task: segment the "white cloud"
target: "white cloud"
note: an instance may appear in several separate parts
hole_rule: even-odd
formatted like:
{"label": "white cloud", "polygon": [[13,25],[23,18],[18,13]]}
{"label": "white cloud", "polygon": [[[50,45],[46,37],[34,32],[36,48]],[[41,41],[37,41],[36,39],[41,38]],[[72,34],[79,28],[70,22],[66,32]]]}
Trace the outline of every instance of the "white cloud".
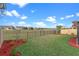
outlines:
{"label": "white cloud", "polygon": [[51,16],[54,18],[56,18],[56,16]]}
{"label": "white cloud", "polygon": [[36,10],[31,10],[32,13],[36,12],[34,11]]}
{"label": "white cloud", "polygon": [[15,3],[20,6],[18,7],[22,7],[21,8],[28,4],[29,3],[24,3],[26,2],[22,3]]}
{"label": "white cloud", "polygon": [[24,20],[28,18],[27,16],[22,16],[21,19]]}
{"label": "white cloud", "polygon": [[68,15],[64,17],[66,18],[69,18],[74,17],[73,13],[72,15]]}
{"label": "white cloud", "polygon": [[35,26],[39,28],[46,27],[46,24],[43,22],[35,22],[35,24],[34,22]]}
{"label": "white cloud", "polygon": [[17,25],[20,26],[24,26],[31,27],[31,25],[26,23],[27,22],[21,21],[20,22],[19,21]]}
{"label": "white cloud", "polygon": [[75,14],[77,15],[75,16],[79,16],[79,12]]}
{"label": "white cloud", "polygon": [[18,25],[22,26],[26,26],[26,23],[24,21],[20,21],[19,23],[18,21]]}
{"label": "white cloud", "polygon": [[10,16],[12,16],[12,13],[8,11],[5,11],[5,15]]}
{"label": "white cloud", "polygon": [[15,10],[11,10],[13,11],[5,11],[5,15],[9,16],[13,16],[20,17],[21,15]]}
{"label": "white cloud", "polygon": [[17,5],[21,8],[28,4],[26,0],[20,0],[22,1],[16,0],[15,3],[12,3],[10,4]]}
{"label": "white cloud", "polygon": [[68,15],[60,18],[62,20],[74,17],[75,15],[73,13],[72,15]]}
{"label": "white cloud", "polygon": [[20,15],[16,10],[12,10],[11,12],[14,16],[19,17]]}
{"label": "white cloud", "polygon": [[56,17],[55,16],[51,17],[51,16],[47,18],[46,21],[53,23],[56,23]]}
{"label": "white cloud", "polygon": [[62,23],[60,23],[57,25],[64,26],[64,24]]}
{"label": "white cloud", "polygon": [[64,17],[59,18],[62,20],[64,20]]}
{"label": "white cloud", "polygon": [[24,15],[20,15],[16,10],[11,10],[13,11],[5,11],[5,15],[10,16],[14,16],[19,18],[23,20],[27,19],[28,17]]}

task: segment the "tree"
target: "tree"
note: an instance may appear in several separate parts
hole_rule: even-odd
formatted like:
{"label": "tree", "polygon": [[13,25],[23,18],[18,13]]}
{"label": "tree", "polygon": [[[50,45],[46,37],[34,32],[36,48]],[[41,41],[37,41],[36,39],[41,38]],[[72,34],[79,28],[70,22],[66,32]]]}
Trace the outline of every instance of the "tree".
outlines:
{"label": "tree", "polygon": [[60,25],[58,26],[56,26],[56,33],[59,34],[60,34],[60,33],[62,26]]}
{"label": "tree", "polygon": [[29,27],[30,31],[31,30],[35,29],[33,27]]}
{"label": "tree", "polygon": [[26,27],[22,28],[27,30],[29,28]]}

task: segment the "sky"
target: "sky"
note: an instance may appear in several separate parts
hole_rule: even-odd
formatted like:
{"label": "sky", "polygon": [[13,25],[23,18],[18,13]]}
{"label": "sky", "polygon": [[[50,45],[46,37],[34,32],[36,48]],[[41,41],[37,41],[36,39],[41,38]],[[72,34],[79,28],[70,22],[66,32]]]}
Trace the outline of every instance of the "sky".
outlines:
{"label": "sky", "polygon": [[21,3],[23,4],[18,3],[14,4],[16,3],[7,3],[4,11],[4,15],[0,16],[0,25],[7,25],[20,26],[35,27],[50,28],[54,28],[58,25],[61,25],[67,27],[71,27],[72,25],[72,21],[74,21],[79,20],[79,3]]}

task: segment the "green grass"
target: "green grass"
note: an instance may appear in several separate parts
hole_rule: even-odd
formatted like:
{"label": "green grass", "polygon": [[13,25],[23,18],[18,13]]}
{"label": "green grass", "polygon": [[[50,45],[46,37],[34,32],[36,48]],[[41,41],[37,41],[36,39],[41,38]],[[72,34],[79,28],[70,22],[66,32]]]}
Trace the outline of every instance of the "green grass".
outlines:
{"label": "green grass", "polygon": [[78,48],[74,48],[68,45],[67,41],[68,43],[68,40],[73,36],[65,35],[54,35],[50,34],[52,35],[47,35],[39,37],[34,38],[30,37],[29,38],[27,43],[20,46],[14,49],[13,49],[12,53],[17,53],[15,52],[20,51],[21,52],[23,56],[70,56],[75,55],[73,56],[78,55],[79,55],[79,49]]}
{"label": "green grass", "polygon": [[[30,33],[29,33],[28,38],[28,42],[14,49],[13,49],[12,53],[14,54],[18,51],[20,51],[21,52],[23,56],[73,56],[71,55],[77,56],[78,55],[79,57],[79,49],[77,48],[72,47],[68,45],[68,40],[73,36],[65,35],[57,35],[51,34],[47,35],[43,35],[43,32],[41,36],[40,37],[40,32],[39,31],[33,32],[35,31],[28,31],[28,32],[32,32]],[[15,33],[13,33],[17,31],[4,31],[5,35],[4,33],[4,38],[8,40],[12,39],[10,40],[14,39],[12,40],[16,39],[16,35]],[[22,30],[21,32],[17,34],[18,37],[19,35],[19,38],[22,38],[27,40],[27,36],[27,30]]]}

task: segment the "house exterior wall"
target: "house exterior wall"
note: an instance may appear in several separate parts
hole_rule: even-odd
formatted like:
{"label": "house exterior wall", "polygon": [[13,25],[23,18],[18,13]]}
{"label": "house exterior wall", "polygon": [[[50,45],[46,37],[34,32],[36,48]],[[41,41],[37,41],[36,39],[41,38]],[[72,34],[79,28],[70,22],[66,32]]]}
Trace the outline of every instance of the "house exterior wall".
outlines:
{"label": "house exterior wall", "polygon": [[66,34],[73,35],[71,34],[77,35],[77,29],[61,29],[60,33],[62,34]]}

